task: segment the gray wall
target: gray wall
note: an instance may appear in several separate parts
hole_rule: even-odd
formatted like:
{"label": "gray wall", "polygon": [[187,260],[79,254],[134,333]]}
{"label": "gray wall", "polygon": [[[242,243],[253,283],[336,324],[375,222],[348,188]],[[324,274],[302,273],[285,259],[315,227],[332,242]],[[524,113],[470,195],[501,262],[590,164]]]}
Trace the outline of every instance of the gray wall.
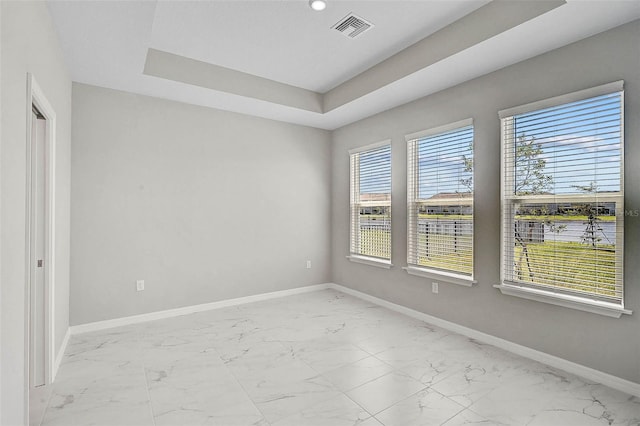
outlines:
{"label": "gray wall", "polygon": [[[500,140],[498,110],[618,80],[625,79],[626,209],[640,209],[640,171],[637,166],[640,156],[640,22],[636,21],[629,24],[523,62],[336,130],[333,134],[332,162],[333,172],[332,197],[332,274],[334,282],[411,308],[636,382],[640,382],[640,289],[638,285],[640,245],[640,218],[627,216],[625,247],[626,307],[635,311],[633,315],[616,319],[503,295],[492,286],[500,280]],[[478,284],[471,288],[442,283],[439,294],[431,294],[430,280],[409,275],[400,268],[406,265],[406,134],[468,118],[475,119],[475,274]],[[387,270],[349,262],[346,258],[349,245],[349,178],[348,149],[388,138],[392,138],[392,207],[393,215],[392,260],[395,266]]]}
{"label": "gray wall", "polygon": [[1,106],[2,110],[0,179],[1,209],[1,292],[0,368],[2,375],[0,409],[0,423],[4,425],[22,425],[26,422],[24,401],[27,359],[25,352],[25,298],[26,278],[25,274],[26,178],[26,165],[27,71],[32,73],[55,110],[57,115],[56,184],[56,220],[55,311],[55,347],[58,352],[69,324],[69,227],[70,146],[71,126],[71,83],[54,28],[44,2],[22,2],[0,1],[2,25],[1,48]]}
{"label": "gray wall", "polygon": [[[73,88],[72,214],[71,321],[72,325],[328,282],[330,278],[330,134],[326,131],[74,83]],[[145,279],[146,290],[136,293],[136,279]],[[306,269],[306,260],[312,260],[312,269]]]}

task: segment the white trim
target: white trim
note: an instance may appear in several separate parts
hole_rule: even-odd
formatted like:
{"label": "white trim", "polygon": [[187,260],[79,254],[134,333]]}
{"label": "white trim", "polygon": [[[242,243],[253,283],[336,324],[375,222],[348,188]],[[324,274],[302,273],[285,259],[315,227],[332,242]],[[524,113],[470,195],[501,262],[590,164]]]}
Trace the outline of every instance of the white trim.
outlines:
{"label": "white trim", "polygon": [[[535,194],[527,195],[521,195],[505,194],[504,199],[515,203],[519,202],[524,203],[556,203],[560,202],[565,203],[593,202],[596,197],[598,202],[619,202],[621,195],[611,195],[611,193],[597,193],[597,195],[591,194],[567,194],[549,195],[545,194],[539,195]],[[620,194],[624,193],[620,190]]]}
{"label": "white trim", "polygon": [[619,265],[622,265],[622,271],[616,273],[616,287],[619,287],[621,291],[621,298],[623,305],[625,300],[624,268],[624,255],[625,247],[624,243],[625,209],[625,134],[625,93],[621,90],[620,97],[620,185],[620,192],[622,195],[619,200],[616,200],[615,208],[621,211],[616,210],[616,235],[623,235],[623,238],[616,238],[616,258],[615,262]]}
{"label": "white trim", "polygon": [[[592,313],[618,318],[623,314],[633,313],[624,309],[624,268],[620,268],[624,261],[624,238],[620,238],[624,224],[624,215],[620,214],[624,209],[624,81],[620,80],[615,82],[500,111],[501,133],[501,228],[500,251],[500,285],[493,285],[504,294]],[[517,136],[514,128],[517,115],[550,107],[564,105],[573,102],[592,98],[600,95],[610,95],[612,102],[619,94],[621,136],[620,143],[620,191],[613,193],[577,194],[542,194],[516,195],[514,190],[515,162],[513,154],[507,154],[507,150],[512,152],[517,143]],[[518,205],[522,203],[556,203],[561,202],[582,203],[588,201],[615,202],[616,217],[615,258],[615,289],[620,298],[620,304],[596,300],[588,295],[582,296],[550,291],[536,287],[534,283],[517,282],[513,277],[514,273],[510,265],[515,255],[514,246],[515,240],[513,228]]]}
{"label": "white trim", "polygon": [[359,153],[365,151],[372,150],[383,147],[389,145],[391,145],[391,139],[387,139],[382,141],[355,148],[349,149],[347,154],[351,155]]}
{"label": "white trim", "polygon": [[616,304],[565,294],[551,292],[533,288],[510,284],[506,282],[500,285],[494,285],[493,287],[499,289],[503,294],[555,305],[597,314],[615,318],[620,318],[622,314],[632,315],[632,311]]}
{"label": "white trim", "polygon": [[[55,292],[55,215],[56,137],[56,114],[54,109],[34,77],[32,73],[27,73],[27,129],[26,134],[27,156],[27,225],[27,275],[29,284],[27,288],[26,331],[30,337],[30,321],[31,317],[30,306],[31,259],[31,237],[30,232],[31,220],[30,216],[31,212],[31,126],[32,108],[34,104],[38,110],[46,119],[45,136],[45,167],[47,171],[45,194],[45,244],[46,248],[45,259],[45,376],[45,384],[53,383],[55,372]],[[29,374],[29,363],[27,363],[27,406],[28,404]],[[26,354],[30,357],[29,337],[26,339]]]}
{"label": "white trim", "polygon": [[378,298],[337,284],[332,283],[327,286],[333,289],[417,319],[463,335],[481,342],[489,344],[521,356],[543,363],[547,365],[604,385],[628,394],[640,397],[640,384],[579,364],[521,345],[466,327]]}
{"label": "white trim", "polygon": [[[2,54],[0,54],[0,129],[2,129],[4,125],[2,115],[3,117],[2,110],[2,83],[1,85],[2,77]],[[2,389],[4,381],[3,365],[6,364],[0,360],[0,411],[2,411],[3,407]],[[2,334],[2,321],[0,317],[0,347],[4,340]],[[2,29],[2,8],[0,5],[0,35],[3,34]],[[0,130],[0,165],[2,158],[2,136]],[[2,197],[0,197],[0,213],[2,210]],[[0,235],[4,235],[2,232],[1,219],[0,222]],[[2,309],[2,298],[0,294],[0,309]],[[27,414],[25,418],[28,422],[28,408],[25,410]],[[0,275],[1,277],[2,266],[0,263]],[[0,189],[1,187],[2,180],[0,176]],[[2,258],[0,248],[0,259]]]}
{"label": "white trim", "polygon": [[145,322],[212,310],[283,297],[328,289],[329,284],[317,284],[308,286],[273,292],[231,299],[208,303],[188,306],[172,309],[113,319],[71,326],[70,331],[71,335],[75,335],[95,331]]}
{"label": "white trim", "polygon": [[[326,283],[287,290],[192,306],[116,319],[74,326],[70,327],[63,343],[63,347],[67,346],[68,335],[73,335],[158,319],[167,318],[199,312],[293,295],[329,289],[335,290],[375,304],[411,317],[443,328],[525,357],[568,372],[626,393],[640,397],[640,383],[633,382],[524,346],[466,327],[417,311],[335,283]],[[61,347],[59,355],[60,360],[64,352]]]}
{"label": "white trim", "polygon": [[473,277],[455,273],[411,266],[401,268],[411,275],[433,279],[437,279],[444,282],[469,287],[471,287],[478,282],[472,278]]}
{"label": "white trim", "polygon": [[[512,231],[507,229],[506,218],[512,214],[506,212],[507,204],[505,201],[506,196],[509,192],[506,188],[512,188],[511,175],[507,176],[507,172],[508,166],[505,157],[505,146],[508,142],[505,136],[505,127],[513,128],[513,118],[507,119],[500,119],[500,235],[500,262],[499,266],[500,276],[500,282],[503,282],[506,275],[505,266],[506,257],[505,255],[507,246],[505,242],[507,233]],[[510,210],[514,205],[508,204]]]}
{"label": "white trim", "polygon": [[[440,270],[418,266],[419,248],[420,206],[440,206],[444,204],[455,205],[469,205],[472,209],[470,222],[472,227],[471,240],[471,268],[473,274],[475,251],[474,244],[475,210],[473,199],[473,191],[475,187],[475,172],[473,166],[471,172],[473,186],[470,199],[460,196],[455,199],[421,200],[419,192],[419,175],[422,168],[419,163],[419,156],[420,144],[429,142],[428,137],[437,136],[471,130],[471,143],[472,153],[475,146],[475,130],[473,126],[473,117],[422,131],[406,135],[407,149],[407,230],[406,234],[407,252],[407,262],[408,266],[403,268],[408,274],[428,278],[443,279],[454,284],[466,286],[472,286],[475,282],[472,276],[464,275],[452,270]],[[455,139],[456,146],[463,139]],[[434,168],[438,169],[439,165]]]}
{"label": "white trim", "polygon": [[622,91],[624,86],[624,80],[614,82],[566,94],[518,106],[505,109],[498,112],[500,120],[501,119],[529,112],[536,110],[548,108],[568,103],[575,102],[597,96],[609,94],[616,92]]}
{"label": "white trim", "polygon": [[53,372],[53,377],[54,381],[62,361],[67,348],[71,333],[71,329],[68,327],[66,332],[59,350],[57,355],[55,361]]}
{"label": "white trim", "polygon": [[462,128],[468,127],[473,125],[473,121],[472,117],[467,119],[461,120],[456,122],[420,131],[405,135],[406,142],[427,137],[430,136],[455,130]]}
{"label": "white trim", "polygon": [[390,269],[393,265],[390,261],[369,257],[352,254],[345,257],[352,262],[386,269]]}
{"label": "white trim", "polygon": [[25,314],[24,331],[24,353],[25,357],[24,374],[24,418],[27,425],[30,421],[29,414],[31,382],[31,285],[32,278],[31,251],[31,230],[32,226],[31,213],[32,194],[31,187],[32,164],[31,157],[32,119],[33,110],[32,101],[33,96],[32,87],[32,76],[28,72],[27,77],[27,100],[25,104],[27,116],[26,123],[26,176],[25,199],[25,256],[26,260],[25,265],[25,291],[24,310]]}

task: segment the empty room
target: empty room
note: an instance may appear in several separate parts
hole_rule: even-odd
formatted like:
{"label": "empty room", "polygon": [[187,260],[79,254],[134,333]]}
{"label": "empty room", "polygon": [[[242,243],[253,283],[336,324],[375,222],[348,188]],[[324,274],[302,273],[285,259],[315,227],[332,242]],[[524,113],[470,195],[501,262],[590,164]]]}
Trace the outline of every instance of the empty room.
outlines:
{"label": "empty room", "polygon": [[640,426],[640,0],[0,0],[0,426],[189,426],[430,426],[435,425]]}

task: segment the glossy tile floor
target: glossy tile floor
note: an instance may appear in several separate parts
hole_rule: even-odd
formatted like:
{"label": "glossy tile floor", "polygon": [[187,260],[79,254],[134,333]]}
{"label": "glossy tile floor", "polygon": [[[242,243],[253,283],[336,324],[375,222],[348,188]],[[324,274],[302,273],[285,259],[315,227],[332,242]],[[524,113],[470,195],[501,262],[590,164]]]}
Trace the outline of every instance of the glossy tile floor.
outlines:
{"label": "glossy tile floor", "polygon": [[42,425],[192,425],[329,426],[494,425],[640,425],[640,399],[582,379],[337,292],[327,290],[75,336],[71,339],[43,418]]}

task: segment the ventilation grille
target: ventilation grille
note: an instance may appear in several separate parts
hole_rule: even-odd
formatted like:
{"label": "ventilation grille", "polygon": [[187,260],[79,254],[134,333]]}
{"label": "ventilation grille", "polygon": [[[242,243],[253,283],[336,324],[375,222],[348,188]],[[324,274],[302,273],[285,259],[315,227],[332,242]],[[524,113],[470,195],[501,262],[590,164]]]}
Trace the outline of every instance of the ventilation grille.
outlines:
{"label": "ventilation grille", "polygon": [[359,17],[352,13],[351,13],[341,20],[332,27],[330,28],[334,29],[351,38],[355,38],[370,29],[374,26],[373,24],[360,17]]}

